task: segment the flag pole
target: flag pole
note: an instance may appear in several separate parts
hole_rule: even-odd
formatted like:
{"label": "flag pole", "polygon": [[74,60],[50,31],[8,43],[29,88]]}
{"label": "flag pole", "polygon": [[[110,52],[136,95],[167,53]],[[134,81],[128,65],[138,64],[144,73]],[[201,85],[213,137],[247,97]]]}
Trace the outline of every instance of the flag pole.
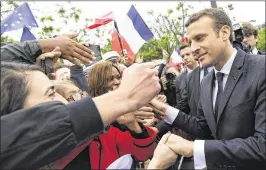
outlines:
{"label": "flag pole", "polygon": [[124,55],[124,53],[122,44],[120,35],[119,30],[117,24],[116,20],[115,22],[114,20],[114,26],[117,31],[117,34],[120,46],[122,53],[123,57]]}

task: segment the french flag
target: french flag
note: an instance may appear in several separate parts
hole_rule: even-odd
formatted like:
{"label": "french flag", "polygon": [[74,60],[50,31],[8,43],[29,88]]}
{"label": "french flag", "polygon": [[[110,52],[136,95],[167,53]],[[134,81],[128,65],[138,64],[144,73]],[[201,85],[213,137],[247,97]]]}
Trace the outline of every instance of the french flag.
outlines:
{"label": "french flag", "polygon": [[[122,47],[128,51],[128,54],[132,51],[134,55],[136,54],[144,43],[149,40],[154,36],[150,29],[148,27],[145,22],[136,9],[133,5],[132,5],[124,19],[120,20],[116,20],[119,32],[125,44],[129,44],[124,46],[128,48],[126,48]],[[114,50],[114,46],[119,46],[119,44],[118,40],[114,41],[116,39],[113,39],[112,44]],[[121,51],[121,47],[118,51],[116,50],[120,55],[122,51],[122,49]],[[132,61],[132,58],[131,60],[129,55],[129,60]],[[122,44],[123,46],[123,41]]]}
{"label": "french flag", "polygon": [[90,29],[93,29],[103,25],[105,25],[113,21],[114,21],[114,16],[112,11],[104,15],[97,18],[95,18],[95,20],[94,24],[91,25],[86,28]]}

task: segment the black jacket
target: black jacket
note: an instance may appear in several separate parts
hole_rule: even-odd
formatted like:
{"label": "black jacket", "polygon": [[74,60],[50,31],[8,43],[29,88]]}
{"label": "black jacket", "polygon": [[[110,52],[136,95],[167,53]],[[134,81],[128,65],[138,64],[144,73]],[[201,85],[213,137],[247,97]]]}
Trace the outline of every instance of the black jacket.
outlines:
{"label": "black jacket", "polygon": [[27,41],[19,43],[12,43],[1,47],[1,61],[24,62],[23,63],[33,64],[36,62],[36,58],[43,53],[42,52],[40,45],[39,40],[30,40],[32,41]]}
{"label": "black jacket", "polygon": [[94,103],[90,97],[88,97],[79,101],[66,105],[65,105],[60,102],[47,102],[28,109],[22,109],[4,116],[1,116],[1,158],[0,169],[17,169],[21,168],[36,169],[49,164],[63,157],[75,148],[88,141],[99,134],[98,133],[104,129],[103,123],[99,113]]}
{"label": "black jacket", "polygon": [[77,65],[74,65],[70,67],[70,78],[73,83],[74,81],[74,83],[77,87],[83,91],[89,92],[88,91],[88,82],[83,72],[83,68],[82,67]]}

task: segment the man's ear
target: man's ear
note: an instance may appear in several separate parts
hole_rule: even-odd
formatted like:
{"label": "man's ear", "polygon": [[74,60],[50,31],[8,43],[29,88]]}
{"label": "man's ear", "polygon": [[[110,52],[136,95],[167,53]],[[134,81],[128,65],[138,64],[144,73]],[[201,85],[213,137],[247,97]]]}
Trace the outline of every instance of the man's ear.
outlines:
{"label": "man's ear", "polygon": [[231,28],[229,26],[225,25],[221,28],[221,30],[220,31],[222,40],[225,41],[225,40],[229,40],[229,39],[231,32]]}

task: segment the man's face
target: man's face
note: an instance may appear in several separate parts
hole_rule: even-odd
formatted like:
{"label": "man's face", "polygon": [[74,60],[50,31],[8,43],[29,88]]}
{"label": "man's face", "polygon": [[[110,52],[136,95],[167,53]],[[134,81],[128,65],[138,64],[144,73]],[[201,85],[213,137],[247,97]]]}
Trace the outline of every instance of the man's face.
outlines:
{"label": "man's face", "polygon": [[258,38],[253,35],[245,35],[243,42],[247,45],[250,45],[252,49],[255,47],[258,40]]}
{"label": "man's face", "polygon": [[185,48],[181,50],[180,49],[180,54],[184,61],[184,65],[189,68],[192,69],[193,65],[197,64],[196,63],[196,61],[192,53],[192,51],[190,47],[187,47]]}
{"label": "man's face", "polygon": [[203,67],[214,65],[218,63],[219,59],[223,54],[225,47],[226,43],[224,42],[229,39],[230,33],[230,29],[229,32],[229,36],[228,33],[221,33],[221,31],[220,30],[218,34],[214,29],[214,24],[215,24],[213,19],[207,16],[204,16],[187,27],[187,36],[191,44],[191,48],[192,52],[196,59],[200,62]]}

